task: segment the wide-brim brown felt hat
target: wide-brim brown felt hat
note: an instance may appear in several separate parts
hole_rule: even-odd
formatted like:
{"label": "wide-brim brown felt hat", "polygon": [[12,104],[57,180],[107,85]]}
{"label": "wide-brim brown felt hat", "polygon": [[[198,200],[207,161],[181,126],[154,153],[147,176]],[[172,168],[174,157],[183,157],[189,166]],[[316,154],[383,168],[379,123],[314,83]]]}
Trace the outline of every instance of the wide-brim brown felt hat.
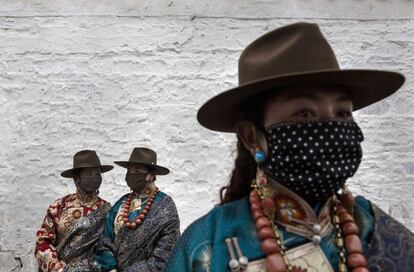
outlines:
{"label": "wide-brim brown felt hat", "polygon": [[102,165],[99,158],[94,150],[83,150],[76,153],[73,158],[73,168],[63,171],[61,174],[62,177],[70,178],[73,177],[75,170],[80,169],[94,167],[100,167],[102,173],[109,171],[114,168],[113,167],[112,165]]}
{"label": "wide-brim brown felt hat", "polygon": [[116,164],[122,167],[127,168],[130,166],[144,166],[150,169],[153,174],[158,175],[165,175],[169,174],[170,170],[162,166],[158,165],[157,164],[157,156],[156,152],[148,148],[142,147],[137,147],[133,149],[133,150],[128,161],[115,161]]}
{"label": "wide-brim brown felt hat", "polygon": [[304,23],[297,23],[282,27],[264,35],[251,43],[242,53],[239,59],[239,86],[224,92],[210,99],[199,110],[197,116],[199,123],[209,129],[224,132],[236,132],[236,124],[246,120],[245,111],[246,102],[265,92],[275,92],[282,87],[300,86],[338,85],[343,87],[348,93],[355,111],[381,100],[397,91],[401,87],[405,80],[404,76],[397,72],[373,70],[341,70],[331,47],[316,24]]}

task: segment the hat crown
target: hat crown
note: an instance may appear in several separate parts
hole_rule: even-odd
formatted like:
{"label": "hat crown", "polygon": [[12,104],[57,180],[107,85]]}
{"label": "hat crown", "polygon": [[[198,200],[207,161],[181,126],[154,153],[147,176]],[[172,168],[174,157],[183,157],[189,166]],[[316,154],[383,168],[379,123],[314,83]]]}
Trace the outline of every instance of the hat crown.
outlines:
{"label": "hat crown", "polygon": [[135,148],[134,148],[130,156],[129,161],[130,162],[144,163],[148,163],[156,165],[157,163],[157,156],[156,152],[148,148],[141,147],[137,147]]}
{"label": "hat crown", "polygon": [[340,69],[334,53],[328,42],[323,36],[317,24],[303,23],[294,24],[279,28],[262,36],[250,44],[242,53],[239,59],[239,85],[247,84],[255,81],[262,80],[269,77],[279,76],[297,73],[311,72],[327,70],[338,70]]}
{"label": "hat crown", "polygon": [[73,162],[73,168],[81,168],[86,167],[101,166],[101,163],[99,158],[94,150],[83,150],[78,152],[74,155]]}
{"label": "hat crown", "polygon": [[397,72],[376,70],[356,69],[341,70],[334,53],[328,42],[323,36],[318,26],[314,24],[301,22],[279,28],[266,34],[252,42],[242,53],[239,59],[239,86],[221,93],[208,100],[198,111],[197,118],[200,124],[212,130],[226,132],[237,132],[237,123],[248,120],[246,112],[253,110],[254,104],[250,103],[254,97],[270,92],[275,93],[286,87],[301,86],[339,85],[345,89],[353,103],[353,110],[357,110],[376,102],[392,94],[399,89],[404,82],[404,76]]}

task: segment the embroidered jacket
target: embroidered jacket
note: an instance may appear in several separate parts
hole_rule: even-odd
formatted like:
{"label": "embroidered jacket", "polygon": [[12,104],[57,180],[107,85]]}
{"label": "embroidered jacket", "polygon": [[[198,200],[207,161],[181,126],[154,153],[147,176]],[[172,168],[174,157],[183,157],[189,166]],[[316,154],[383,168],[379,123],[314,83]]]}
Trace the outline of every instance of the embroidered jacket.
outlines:
{"label": "embroidered jacket", "polygon": [[[199,272],[203,271],[216,272],[229,271],[230,251],[225,241],[229,238],[237,238],[240,249],[242,255],[248,258],[249,262],[246,272],[265,272],[265,253],[261,250],[260,241],[256,231],[255,222],[251,214],[248,197],[244,198],[213,208],[209,213],[196,221],[188,227],[180,239],[176,248],[167,265],[166,271]],[[335,240],[335,232],[331,222],[329,205],[313,209],[300,197],[282,186],[277,185],[275,191],[277,214],[275,219],[279,226],[283,243],[287,247],[288,258],[295,264],[312,271],[338,271],[339,254]],[[408,230],[363,197],[357,196],[354,208],[354,218],[360,229],[360,237],[363,247],[363,253],[367,259],[369,271],[396,272],[411,271],[414,258],[414,235]],[[319,244],[315,244],[311,241],[313,236],[312,228],[315,224],[319,225],[321,240]],[[288,224],[284,219],[289,216],[295,223]],[[235,249],[233,250],[236,260],[240,257]]]}
{"label": "embroidered jacket", "polygon": [[[82,199],[80,195],[78,193],[65,196],[55,201],[48,207],[46,215],[40,228],[36,234],[36,239],[35,256],[39,264],[39,271],[52,272],[63,271],[66,264],[72,261],[69,259],[64,259],[60,258],[60,249],[64,248],[68,242],[68,234],[75,232],[74,225],[82,218],[91,214],[104,206],[108,206],[109,203],[95,195],[89,195]],[[89,221],[89,223],[97,223],[101,225],[103,224],[102,220]],[[91,228],[96,226],[89,225],[86,227]],[[105,211],[103,215],[107,215]]]}

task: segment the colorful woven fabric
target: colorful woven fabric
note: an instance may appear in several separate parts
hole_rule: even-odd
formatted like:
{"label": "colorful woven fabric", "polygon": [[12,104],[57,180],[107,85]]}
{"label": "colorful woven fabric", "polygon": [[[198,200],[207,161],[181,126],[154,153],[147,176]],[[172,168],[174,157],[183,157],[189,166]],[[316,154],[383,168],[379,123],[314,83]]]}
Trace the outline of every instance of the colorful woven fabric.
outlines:
{"label": "colorful woven fabric", "polygon": [[82,262],[87,266],[87,258],[91,253],[102,232],[105,217],[110,207],[109,203],[95,195],[89,195],[82,199],[79,194],[70,194],[53,202],[49,207],[40,229],[36,232],[36,241],[35,256],[39,264],[39,270],[44,272],[71,271],[71,267],[79,266]]}

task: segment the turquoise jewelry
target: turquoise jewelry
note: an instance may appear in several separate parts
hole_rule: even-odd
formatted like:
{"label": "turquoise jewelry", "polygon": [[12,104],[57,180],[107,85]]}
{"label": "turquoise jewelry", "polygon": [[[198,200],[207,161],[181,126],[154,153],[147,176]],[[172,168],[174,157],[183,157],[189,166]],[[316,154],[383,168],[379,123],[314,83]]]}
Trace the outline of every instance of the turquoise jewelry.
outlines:
{"label": "turquoise jewelry", "polygon": [[258,162],[258,164],[263,162],[264,161],[265,161],[266,156],[263,150],[261,150],[257,148],[255,154],[255,160],[257,164]]}

